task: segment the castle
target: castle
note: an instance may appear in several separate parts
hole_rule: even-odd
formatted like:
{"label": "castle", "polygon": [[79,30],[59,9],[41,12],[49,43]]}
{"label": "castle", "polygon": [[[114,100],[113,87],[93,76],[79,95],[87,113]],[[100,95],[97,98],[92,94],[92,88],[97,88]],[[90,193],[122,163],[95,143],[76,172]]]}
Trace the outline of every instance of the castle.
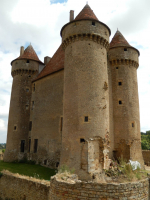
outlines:
{"label": "castle", "polygon": [[32,160],[55,169],[60,165],[66,165],[71,168],[74,168],[76,172],[81,178],[90,177],[99,172],[108,165],[109,159],[122,157],[128,160],[139,161],[143,167],[144,163],[141,148],[139,108],[137,77],[137,69],[139,65],[138,59],[140,54],[138,50],[130,45],[118,30],[109,44],[109,39],[111,32],[107,25],[99,21],[89,5],[86,5],[74,20],[74,11],[70,10],[70,22],[64,25],[61,30],[62,43],[51,59],[49,56],[44,58],[44,63],[40,61],[31,44],[25,49],[21,46],[20,56],[11,62],[13,82],[10,105],[7,140],[7,143],[4,160],[8,162],[24,159]]}

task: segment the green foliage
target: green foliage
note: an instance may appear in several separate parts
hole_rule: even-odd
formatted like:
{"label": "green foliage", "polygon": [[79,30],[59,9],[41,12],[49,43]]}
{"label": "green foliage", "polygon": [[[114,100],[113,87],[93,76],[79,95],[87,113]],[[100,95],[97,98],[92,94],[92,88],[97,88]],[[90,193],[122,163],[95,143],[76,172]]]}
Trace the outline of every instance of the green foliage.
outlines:
{"label": "green foliage", "polygon": [[6,152],[5,151],[5,149],[2,149],[2,153]]}
{"label": "green foliage", "polygon": [[141,132],[141,144],[142,150],[150,150],[150,130],[148,131],[146,131],[146,133]]}
{"label": "green foliage", "polygon": [[47,180],[50,180],[50,177],[55,175],[56,173],[54,169],[49,169],[49,168],[38,165],[29,164],[25,163],[21,163],[15,162],[17,163],[8,163],[1,161],[0,162],[0,173],[3,170],[8,170],[13,173],[18,173],[22,175],[31,176],[29,177],[34,177]]}

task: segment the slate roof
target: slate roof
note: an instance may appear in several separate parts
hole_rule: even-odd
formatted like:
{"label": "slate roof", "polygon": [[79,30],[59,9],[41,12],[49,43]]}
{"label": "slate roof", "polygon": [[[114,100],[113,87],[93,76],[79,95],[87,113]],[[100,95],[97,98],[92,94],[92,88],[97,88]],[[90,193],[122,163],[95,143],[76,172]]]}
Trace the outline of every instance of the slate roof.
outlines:
{"label": "slate roof", "polygon": [[96,16],[93,11],[88,4],[86,5],[85,6],[79,14],[78,14],[74,20],[74,21],[79,20],[88,19],[95,20],[99,21],[97,17]]}
{"label": "slate roof", "polygon": [[62,46],[61,44],[53,56],[45,67],[34,81],[35,81],[44,77],[53,73],[62,69],[64,69],[64,62],[65,54],[62,48]]}
{"label": "slate roof", "polygon": [[13,61],[23,59],[27,59],[37,61],[43,64],[45,64],[41,61],[40,61],[36,53],[31,44],[24,50],[24,51],[23,55],[20,56],[11,62],[11,65]]}

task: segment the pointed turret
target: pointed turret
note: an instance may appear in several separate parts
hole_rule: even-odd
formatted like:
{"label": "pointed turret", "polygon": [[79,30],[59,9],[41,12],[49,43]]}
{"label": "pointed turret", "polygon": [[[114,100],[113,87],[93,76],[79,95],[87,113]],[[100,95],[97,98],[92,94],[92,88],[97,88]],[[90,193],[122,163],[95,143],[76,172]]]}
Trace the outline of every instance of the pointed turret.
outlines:
{"label": "pointed turret", "polygon": [[130,45],[124,37],[119,30],[117,30],[113,38],[112,37],[112,41],[110,43],[110,48],[121,46],[126,46],[127,47],[128,46],[129,48]]}
{"label": "pointed turret", "polygon": [[12,62],[16,60],[25,59],[37,61],[43,64],[43,62],[39,60],[39,59],[34,49],[31,44],[25,49],[25,50],[22,55],[21,55],[10,63],[12,64]]}
{"label": "pointed turret", "polygon": [[77,16],[75,19],[75,20],[79,20],[88,19],[95,20],[99,21],[97,17],[96,16],[93,11],[87,3],[84,8],[82,10]]}
{"label": "pointed turret", "polygon": [[139,54],[140,54],[138,50],[130,45],[128,42],[119,30],[117,30],[115,34],[110,43],[110,50],[111,48],[120,47],[129,47],[135,49],[138,53]]}

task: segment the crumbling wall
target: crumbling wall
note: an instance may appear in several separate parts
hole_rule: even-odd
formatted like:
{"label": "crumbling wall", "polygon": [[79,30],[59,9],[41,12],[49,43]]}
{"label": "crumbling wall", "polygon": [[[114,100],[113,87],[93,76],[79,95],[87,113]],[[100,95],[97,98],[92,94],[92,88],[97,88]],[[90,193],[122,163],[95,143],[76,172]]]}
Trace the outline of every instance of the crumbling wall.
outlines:
{"label": "crumbling wall", "polygon": [[8,172],[4,172],[2,176],[1,178],[0,176],[0,200],[10,199],[13,200],[48,200],[49,191],[50,185],[49,181],[39,180],[29,177],[25,176],[21,176],[16,174],[13,174]]}
{"label": "crumbling wall", "polygon": [[101,200],[107,200],[120,199],[129,200],[133,199],[140,200],[148,200],[149,181],[146,179],[138,182],[128,183],[115,184],[97,183],[91,183],[78,181],[74,183],[70,183],[58,181],[55,177],[51,181],[50,194],[49,199],[50,197],[50,200],[77,200],[86,200],[84,199],[92,200],[96,199]]}

